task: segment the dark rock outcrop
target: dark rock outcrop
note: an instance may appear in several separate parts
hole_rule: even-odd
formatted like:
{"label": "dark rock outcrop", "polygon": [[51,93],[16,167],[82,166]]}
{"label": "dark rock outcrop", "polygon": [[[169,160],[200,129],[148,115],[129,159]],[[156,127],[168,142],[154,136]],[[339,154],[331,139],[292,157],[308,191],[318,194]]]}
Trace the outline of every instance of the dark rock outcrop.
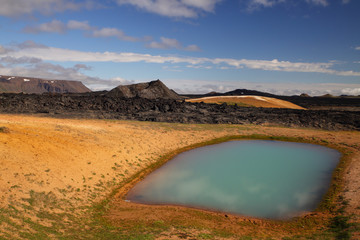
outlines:
{"label": "dark rock outcrop", "polygon": [[129,85],[121,85],[115,88],[108,92],[107,96],[111,97],[120,98],[133,98],[137,97],[149,99],[171,99],[176,100],[183,99],[177,93],[170,89],[164,84],[159,80],[148,82]]}
{"label": "dark rock outcrop", "polygon": [[49,80],[37,78],[24,77],[6,76],[1,75],[0,78],[0,92],[22,93],[35,93],[39,94],[44,93],[80,93],[89,92],[92,91],[85,86],[79,81],[59,80]]}

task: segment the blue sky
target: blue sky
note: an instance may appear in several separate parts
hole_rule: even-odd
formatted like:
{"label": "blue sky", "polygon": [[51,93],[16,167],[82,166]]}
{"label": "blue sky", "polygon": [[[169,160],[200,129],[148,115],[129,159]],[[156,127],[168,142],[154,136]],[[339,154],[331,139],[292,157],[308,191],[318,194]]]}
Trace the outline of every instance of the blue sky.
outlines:
{"label": "blue sky", "polygon": [[329,93],[337,95],[344,94],[360,95],[360,1],[356,0],[181,0],[108,0],[104,1],[82,0],[1,0],[0,17],[0,75],[30,76],[57,79],[79,80],[93,90],[110,89],[121,84],[128,84],[160,79],[171,88],[182,93],[204,93],[212,91],[224,92],[238,88],[245,88],[282,94],[298,94],[305,92],[314,95]]}

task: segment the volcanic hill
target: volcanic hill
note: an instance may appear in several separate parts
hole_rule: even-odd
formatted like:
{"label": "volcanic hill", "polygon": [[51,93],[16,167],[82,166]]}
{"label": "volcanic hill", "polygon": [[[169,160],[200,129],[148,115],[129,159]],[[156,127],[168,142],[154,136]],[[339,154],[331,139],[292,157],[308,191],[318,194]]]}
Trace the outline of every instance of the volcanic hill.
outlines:
{"label": "volcanic hill", "polygon": [[91,92],[91,90],[89,89],[79,81],[59,80],[50,80],[38,78],[23,77],[11,76],[5,76],[1,75],[0,78],[0,92],[19,93],[23,92],[24,93],[34,93],[39,94],[48,92],[51,93],[80,93]]}
{"label": "volcanic hill", "polygon": [[183,98],[172,90],[171,90],[163,83],[159,79],[154,81],[148,82],[129,85],[121,85],[113,89],[106,94],[110,97],[131,98],[138,97],[142,98],[151,99],[168,99],[179,100]]}

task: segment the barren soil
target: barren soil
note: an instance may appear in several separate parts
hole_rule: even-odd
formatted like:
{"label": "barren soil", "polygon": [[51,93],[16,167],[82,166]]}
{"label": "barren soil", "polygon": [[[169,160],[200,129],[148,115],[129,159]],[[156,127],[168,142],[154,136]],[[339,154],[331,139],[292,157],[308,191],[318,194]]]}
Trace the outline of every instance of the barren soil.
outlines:
{"label": "barren soil", "polygon": [[[247,218],[178,207],[136,205],[125,202],[122,198],[128,184],[114,195],[108,195],[137,173],[156,162],[165,155],[188,146],[224,136],[260,134],[270,136],[287,136],[341,148],[350,155],[350,164],[344,175],[344,185],[341,195],[346,204],[345,212],[347,216],[353,214],[350,221],[359,223],[360,209],[360,133],[355,131],[329,131],[297,128],[269,127],[250,125],[205,125],[103,120],[86,120],[45,118],[21,115],[0,115],[0,238],[9,239],[19,238],[40,239],[57,238],[106,239],[105,233],[125,234],[123,239],[130,234],[135,234],[136,239],[144,239],[140,236],[162,239],[231,239],[242,236],[261,238],[271,237],[277,239],[303,234],[310,237],[325,232],[324,227],[334,213],[319,211],[292,222],[282,222]],[[107,223],[94,222],[93,211],[105,216]],[[102,201],[101,210],[95,206]],[[355,231],[354,237],[360,237]]]}

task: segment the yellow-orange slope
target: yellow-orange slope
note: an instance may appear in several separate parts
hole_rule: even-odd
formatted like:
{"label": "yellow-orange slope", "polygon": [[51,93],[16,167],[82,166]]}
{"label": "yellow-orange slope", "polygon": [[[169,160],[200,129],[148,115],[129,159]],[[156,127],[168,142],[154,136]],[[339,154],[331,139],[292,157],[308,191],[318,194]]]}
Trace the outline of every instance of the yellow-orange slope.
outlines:
{"label": "yellow-orange slope", "polygon": [[192,99],[185,100],[191,102],[196,102],[215,103],[219,104],[224,103],[231,104],[235,104],[235,103],[241,106],[257,107],[270,108],[281,108],[298,109],[302,109],[302,110],[306,109],[302,107],[287,101],[274,98],[259,96],[251,96],[245,95],[247,96],[215,96]]}

